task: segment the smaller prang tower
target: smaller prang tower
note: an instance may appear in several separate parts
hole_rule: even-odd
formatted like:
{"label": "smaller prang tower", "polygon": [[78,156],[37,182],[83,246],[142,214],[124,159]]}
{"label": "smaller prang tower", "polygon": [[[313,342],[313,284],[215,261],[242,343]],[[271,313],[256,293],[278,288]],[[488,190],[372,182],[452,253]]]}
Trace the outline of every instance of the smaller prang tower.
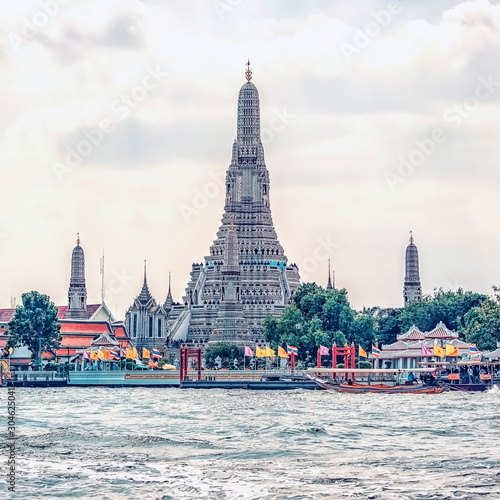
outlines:
{"label": "smaller prang tower", "polygon": [[87,304],[87,292],[85,278],[85,260],[83,248],[80,245],[80,241],[79,234],[77,234],[77,244],[72,253],[71,268],[71,275],[68,296],[68,308],[66,318],[71,319],[88,319]]}
{"label": "smaller prang tower", "polygon": [[226,232],[224,248],[222,275],[221,300],[211,342],[234,342],[243,345],[251,340],[248,336],[247,326],[243,316],[243,307],[240,296],[241,284],[241,274],[238,250],[239,247],[237,233],[233,221],[231,221],[230,226]]}
{"label": "smaller prang tower", "polygon": [[414,239],[411,230],[410,232],[410,244],[406,247],[405,268],[405,275],[403,297],[405,306],[409,303],[415,300],[420,300],[422,296],[421,286],[419,274],[419,265],[418,250],[414,243]]}

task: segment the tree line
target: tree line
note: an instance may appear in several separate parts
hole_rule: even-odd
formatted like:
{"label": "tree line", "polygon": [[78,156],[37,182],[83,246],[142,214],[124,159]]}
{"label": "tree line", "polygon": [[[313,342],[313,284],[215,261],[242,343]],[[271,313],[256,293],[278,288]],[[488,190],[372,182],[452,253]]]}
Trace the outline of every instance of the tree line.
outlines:
{"label": "tree line", "polygon": [[451,330],[457,331],[461,340],[476,344],[480,350],[494,350],[500,340],[500,289],[494,286],[492,296],[461,289],[454,291],[434,290],[432,294],[426,295],[402,308],[388,308],[372,307],[357,311],[351,307],[346,289],[327,290],[314,283],[307,283],[300,286],[280,318],[268,316],[264,322],[264,338],[274,348],[278,345],[290,344],[297,347],[301,358],[316,351],[320,345],[329,347],[335,342],[337,346],[354,343],[360,345],[366,350],[370,350],[373,344],[386,345],[396,342],[397,335],[406,332],[413,324],[423,332],[430,331],[441,321]]}

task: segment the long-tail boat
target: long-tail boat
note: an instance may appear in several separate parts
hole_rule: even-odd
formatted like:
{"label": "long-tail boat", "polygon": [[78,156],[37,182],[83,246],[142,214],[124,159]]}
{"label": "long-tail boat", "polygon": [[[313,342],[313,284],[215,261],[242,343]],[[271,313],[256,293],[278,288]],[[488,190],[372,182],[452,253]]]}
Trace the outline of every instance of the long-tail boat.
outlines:
{"label": "long-tail boat", "polygon": [[[314,382],[323,389],[343,393],[403,393],[426,394],[436,394],[448,390],[446,386],[437,382],[434,376],[437,370],[433,368],[410,369],[402,369],[398,370],[390,369],[337,369],[311,368],[303,374]],[[424,372],[427,376],[426,381],[407,380],[403,383],[400,382],[402,376],[411,374]],[[332,379],[320,375],[324,373],[332,373]]]}

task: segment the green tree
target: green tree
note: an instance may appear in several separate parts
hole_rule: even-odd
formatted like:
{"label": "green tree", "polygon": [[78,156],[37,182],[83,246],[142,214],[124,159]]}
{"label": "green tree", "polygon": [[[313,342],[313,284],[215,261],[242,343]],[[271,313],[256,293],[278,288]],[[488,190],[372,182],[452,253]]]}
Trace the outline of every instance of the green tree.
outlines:
{"label": "green tree", "polygon": [[7,326],[8,342],[8,347],[28,346],[32,354],[32,359],[39,360],[40,349],[54,353],[61,343],[60,324],[57,319],[58,309],[47,295],[43,295],[36,291],[22,294],[22,306],[17,306],[16,311],[14,316]]}
{"label": "green tree", "polygon": [[[304,360],[308,356],[314,356],[320,345],[330,346],[334,342],[342,346],[353,336],[356,315],[349,303],[346,290],[326,290],[313,283],[307,283],[299,287],[294,295],[291,304],[287,306],[279,319],[269,317],[264,322],[264,338],[276,349],[278,345],[292,344],[299,349],[299,358]],[[369,319],[365,321],[366,325],[372,327]],[[372,334],[366,334],[366,338],[371,338]],[[358,326],[362,328],[361,319]]]}
{"label": "green tree", "polygon": [[219,342],[208,348],[204,352],[203,356],[207,361],[211,359],[214,360],[219,356],[222,360],[228,362],[232,367],[232,363],[235,357],[240,361],[243,360],[244,354],[244,348],[239,347],[235,344],[226,342]]}
{"label": "green tree", "polygon": [[403,309],[399,318],[399,324],[401,331],[407,331],[414,323],[421,331],[431,331],[441,320],[449,329],[458,331],[463,340],[464,336],[462,332],[463,324],[463,318],[472,308],[480,306],[482,302],[486,300],[488,296],[470,291],[465,292],[461,289],[455,291],[445,291],[438,289],[431,295],[424,296],[421,300],[411,302]]}
{"label": "green tree", "polygon": [[480,350],[490,351],[495,350],[500,339],[500,304],[497,298],[496,300],[490,299],[483,301],[480,306],[472,308],[464,317],[464,326],[463,331],[467,342],[476,344]]}

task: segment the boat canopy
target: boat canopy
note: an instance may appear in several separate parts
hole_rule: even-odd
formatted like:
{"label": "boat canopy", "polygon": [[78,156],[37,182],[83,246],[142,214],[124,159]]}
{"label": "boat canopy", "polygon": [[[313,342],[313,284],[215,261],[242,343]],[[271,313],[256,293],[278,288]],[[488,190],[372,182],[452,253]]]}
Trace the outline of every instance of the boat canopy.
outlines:
{"label": "boat canopy", "polygon": [[307,372],[320,373],[325,373],[366,374],[384,373],[386,374],[403,373],[407,373],[414,372],[412,373],[425,372],[434,372],[438,367],[432,368],[426,368],[404,369],[379,369],[375,368],[363,369],[330,368],[308,368]]}

